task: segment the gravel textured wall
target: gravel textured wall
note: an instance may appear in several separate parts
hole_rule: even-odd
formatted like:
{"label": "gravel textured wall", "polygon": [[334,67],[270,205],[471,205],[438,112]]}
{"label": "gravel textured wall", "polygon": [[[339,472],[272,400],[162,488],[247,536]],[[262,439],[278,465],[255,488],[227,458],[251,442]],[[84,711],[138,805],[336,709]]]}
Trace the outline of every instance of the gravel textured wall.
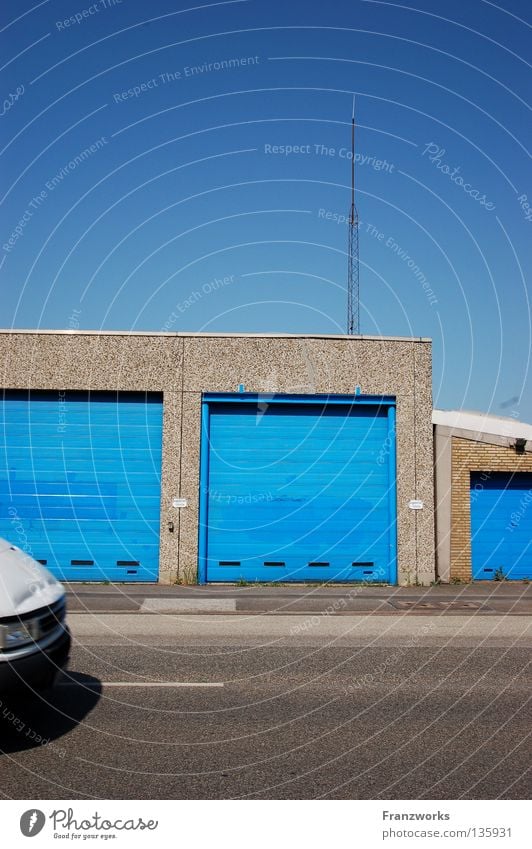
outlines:
{"label": "gravel textured wall", "polygon": [[[234,392],[242,382],[248,392],[312,394],[352,394],[358,384],[364,394],[397,396],[397,478],[399,583],[428,583],[434,578],[434,549],[431,344],[429,340],[362,337],[160,334],[0,331],[0,385],[6,389],[69,389],[163,391],[164,399],[160,581],[194,580],[197,568],[200,420],[201,392]],[[181,510],[171,506],[174,496],[187,497],[189,506]],[[412,511],[407,504],[413,497],[424,502],[423,510]]]}

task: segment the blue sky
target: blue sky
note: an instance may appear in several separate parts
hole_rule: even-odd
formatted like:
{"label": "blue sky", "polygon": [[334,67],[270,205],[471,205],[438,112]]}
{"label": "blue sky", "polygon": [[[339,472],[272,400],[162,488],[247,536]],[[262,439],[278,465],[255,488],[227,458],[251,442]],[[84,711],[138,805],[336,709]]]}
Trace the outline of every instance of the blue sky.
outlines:
{"label": "blue sky", "polygon": [[346,257],[350,170],[348,158],[352,95],[356,95],[357,141],[357,203],[360,219],[361,329],[368,334],[431,336],[434,341],[434,403],[440,407],[477,409],[532,421],[529,280],[532,222],[532,187],[530,177],[530,5],[523,0],[415,1],[413,6],[370,0],[324,3],[255,0],[210,4],[124,1],[34,2],[7,0],[0,13],[4,100],[0,115],[2,177],[0,327],[334,333],[346,331]]}

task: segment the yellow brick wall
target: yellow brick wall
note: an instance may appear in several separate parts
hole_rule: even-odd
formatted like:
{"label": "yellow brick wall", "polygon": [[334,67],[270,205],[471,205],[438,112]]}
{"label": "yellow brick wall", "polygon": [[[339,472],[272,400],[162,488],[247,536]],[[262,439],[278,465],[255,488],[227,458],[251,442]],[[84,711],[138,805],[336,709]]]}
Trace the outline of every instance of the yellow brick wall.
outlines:
{"label": "yellow brick wall", "polygon": [[532,472],[532,453],[517,454],[513,448],[482,443],[453,436],[452,440],[451,507],[451,561],[450,578],[468,581],[472,578],[471,557],[470,492],[470,472]]}

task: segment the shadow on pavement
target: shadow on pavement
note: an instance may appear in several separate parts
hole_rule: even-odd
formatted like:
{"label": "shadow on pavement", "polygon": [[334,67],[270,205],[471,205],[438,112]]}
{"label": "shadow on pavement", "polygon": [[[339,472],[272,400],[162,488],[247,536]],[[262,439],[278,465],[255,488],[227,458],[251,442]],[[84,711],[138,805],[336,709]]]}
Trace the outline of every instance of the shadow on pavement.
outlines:
{"label": "shadow on pavement", "polygon": [[82,722],[98,703],[101,695],[101,682],[93,676],[68,671],[63,675],[59,683],[53,688],[41,693],[26,690],[15,694],[0,694],[0,754],[19,752],[44,746],[57,748],[57,752],[61,757],[61,748],[55,742]]}

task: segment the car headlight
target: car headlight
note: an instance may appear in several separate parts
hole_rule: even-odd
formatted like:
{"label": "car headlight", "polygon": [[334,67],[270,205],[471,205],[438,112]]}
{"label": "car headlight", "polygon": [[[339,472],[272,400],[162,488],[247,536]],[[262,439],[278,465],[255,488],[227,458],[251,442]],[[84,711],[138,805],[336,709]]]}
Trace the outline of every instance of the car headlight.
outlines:
{"label": "car headlight", "polygon": [[29,643],[33,642],[38,633],[38,624],[36,620],[30,620],[23,623],[16,622],[0,625],[0,649],[7,650],[15,649]]}

